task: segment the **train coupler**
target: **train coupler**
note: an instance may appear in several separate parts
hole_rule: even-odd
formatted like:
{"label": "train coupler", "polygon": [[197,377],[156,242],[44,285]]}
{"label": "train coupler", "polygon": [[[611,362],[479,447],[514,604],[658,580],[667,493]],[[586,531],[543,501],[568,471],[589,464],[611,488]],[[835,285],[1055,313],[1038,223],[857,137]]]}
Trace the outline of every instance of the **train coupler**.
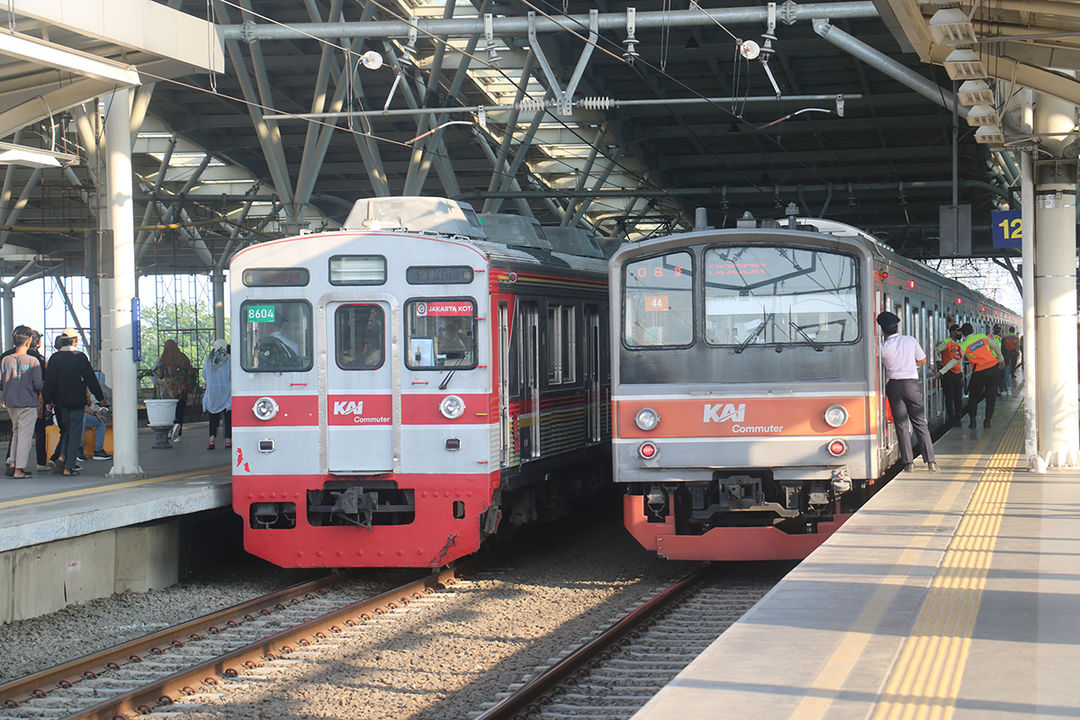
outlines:
{"label": "train coupler", "polygon": [[831,480],[833,491],[838,495],[848,492],[852,489],[852,481],[849,473],[846,468],[833,469]]}

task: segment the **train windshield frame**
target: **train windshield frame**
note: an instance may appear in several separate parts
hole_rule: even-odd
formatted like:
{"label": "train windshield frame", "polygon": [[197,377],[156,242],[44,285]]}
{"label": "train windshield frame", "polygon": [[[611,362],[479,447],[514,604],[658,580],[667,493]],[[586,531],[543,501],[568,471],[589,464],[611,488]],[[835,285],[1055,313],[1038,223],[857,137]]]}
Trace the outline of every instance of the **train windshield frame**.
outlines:
{"label": "train windshield frame", "polygon": [[240,353],[242,369],[248,372],[307,372],[313,367],[312,316],[311,304],[306,300],[253,298],[243,301],[239,314],[242,320]]}
{"label": "train windshield frame", "polygon": [[638,348],[674,347],[688,347],[694,343],[694,304],[693,300],[694,270],[693,256],[689,250],[677,250],[668,253],[630,260],[624,266],[623,309],[623,339],[626,346]]}
{"label": "train windshield frame", "polygon": [[703,314],[703,338],[707,345],[742,348],[752,345],[780,346],[807,345],[819,350],[826,345],[854,344],[860,340],[858,259],[851,254],[816,248],[746,243],[704,247],[702,258]]}
{"label": "train windshield frame", "polygon": [[477,367],[476,301],[471,298],[432,298],[410,298],[404,305],[406,358],[405,363],[410,370],[465,370]]}

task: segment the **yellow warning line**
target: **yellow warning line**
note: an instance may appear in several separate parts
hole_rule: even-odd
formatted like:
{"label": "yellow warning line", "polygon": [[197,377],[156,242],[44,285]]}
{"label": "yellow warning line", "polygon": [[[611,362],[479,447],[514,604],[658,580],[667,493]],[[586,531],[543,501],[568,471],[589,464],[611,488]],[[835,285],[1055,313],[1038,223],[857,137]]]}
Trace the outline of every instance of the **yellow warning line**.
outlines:
{"label": "yellow warning line", "polygon": [[904,642],[872,716],[872,720],[949,720],[953,715],[971,643],[971,636],[981,601],[1009,489],[1020,455],[1022,427],[1016,415],[983,475],[931,584],[926,599],[909,636]]}
{"label": "yellow warning line", "polygon": [[[920,555],[935,536],[930,531],[916,534],[894,563],[894,567],[905,569],[886,574],[863,610],[852,623],[852,630],[845,633],[799,703],[792,712],[788,720],[819,720],[825,717],[839,691],[855,667],[896,595],[905,584]],[[923,520],[922,528],[938,527],[973,473],[990,437],[987,433],[982,436],[960,467],[961,473]]]}
{"label": "yellow warning line", "polygon": [[13,500],[0,503],[0,510],[34,504],[38,504],[70,498],[104,493],[122,489],[137,487],[213,473],[228,471],[231,467],[227,464],[208,468],[125,482],[95,486],[74,490]]}

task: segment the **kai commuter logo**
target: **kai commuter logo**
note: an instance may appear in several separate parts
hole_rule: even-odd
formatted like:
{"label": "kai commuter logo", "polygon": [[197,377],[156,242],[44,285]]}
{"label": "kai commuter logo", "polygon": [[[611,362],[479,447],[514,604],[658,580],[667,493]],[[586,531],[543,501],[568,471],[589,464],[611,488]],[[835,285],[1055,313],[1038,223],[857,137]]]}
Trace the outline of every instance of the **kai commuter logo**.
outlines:
{"label": "kai commuter logo", "polygon": [[345,401],[334,401],[334,415],[362,415],[364,402],[360,401],[349,400]]}
{"label": "kai commuter logo", "polygon": [[726,403],[710,404],[706,403],[704,406],[704,413],[703,422],[707,423],[712,422],[745,422],[746,403],[734,404]]}

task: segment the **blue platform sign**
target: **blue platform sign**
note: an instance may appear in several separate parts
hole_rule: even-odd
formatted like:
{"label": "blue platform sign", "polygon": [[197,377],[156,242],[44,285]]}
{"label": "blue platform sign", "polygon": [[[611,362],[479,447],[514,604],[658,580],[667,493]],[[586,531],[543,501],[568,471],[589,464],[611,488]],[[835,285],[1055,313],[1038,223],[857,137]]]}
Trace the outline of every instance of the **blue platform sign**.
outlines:
{"label": "blue platform sign", "polygon": [[1001,210],[992,212],[991,230],[992,230],[993,245],[994,249],[1013,248],[1018,248],[1022,246],[1022,232],[1023,226],[1021,214],[1021,210]]}

